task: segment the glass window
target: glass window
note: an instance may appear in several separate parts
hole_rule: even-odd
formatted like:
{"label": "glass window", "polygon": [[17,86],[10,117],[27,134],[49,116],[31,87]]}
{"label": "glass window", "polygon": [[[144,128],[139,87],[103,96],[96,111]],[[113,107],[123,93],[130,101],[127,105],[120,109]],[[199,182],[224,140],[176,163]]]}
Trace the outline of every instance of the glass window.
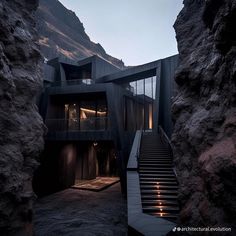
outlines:
{"label": "glass window", "polygon": [[152,82],[152,78],[148,78],[146,79],[145,80],[145,95],[148,97],[152,98],[152,88],[153,90]]}

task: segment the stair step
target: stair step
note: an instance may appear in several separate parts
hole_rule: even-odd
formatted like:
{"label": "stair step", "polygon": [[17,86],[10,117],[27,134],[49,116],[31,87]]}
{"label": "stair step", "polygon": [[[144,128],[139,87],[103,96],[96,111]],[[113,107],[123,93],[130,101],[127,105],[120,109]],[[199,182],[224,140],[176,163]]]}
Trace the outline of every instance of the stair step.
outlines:
{"label": "stair step", "polygon": [[157,217],[164,218],[168,220],[168,219],[172,220],[176,220],[179,216],[178,214],[164,213],[149,213],[149,214]]}
{"label": "stair step", "polygon": [[173,170],[173,166],[167,163],[159,163],[155,164],[154,162],[154,164],[148,163],[150,164],[142,163],[144,164],[140,164],[139,167],[140,168],[161,168],[159,169],[164,168],[168,168]]}
{"label": "stair step", "polygon": [[168,161],[142,161],[144,162],[140,162],[139,165],[140,166],[146,166],[144,165],[148,166],[159,167],[160,164],[160,166],[162,165],[166,165],[167,167],[171,167],[173,166],[172,162]]}
{"label": "stair step", "polygon": [[171,156],[170,153],[166,152],[161,152],[155,151],[151,152],[147,151],[141,149],[140,153],[138,154],[143,155],[141,154],[146,155],[160,155]]}
{"label": "stair step", "polygon": [[157,157],[153,158],[147,157],[142,157],[138,159],[140,163],[145,163],[154,162],[152,163],[159,162],[167,162],[171,164],[173,163],[173,160],[169,158],[163,157]]}
{"label": "stair step", "polygon": [[157,185],[158,184],[154,185],[147,185],[149,186],[145,185],[140,185],[141,189],[144,190],[150,190],[154,189],[156,190],[160,189],[161,190],[178,190],[178,186],[176,185],[171,186],[167,185],[169,186],[161,185]]}
{"label": "stair step", "polygon": [[143,156],[139,156],[139,160],[142,161],[149,161],[147,160],[153,161],[158,160],[156,161],[161,160],[167,160],[173,162],[173,159],[168,157],[159,157],[161,156],[157,157],[153,157]]}
{"label": "stair step", "polygon": [[145,154],[140,153],[139,155],[139,159],[144,158],[142,159],[146,158],[144,159],[148,158],[152,159],[159,158],[166,159],[164,158],[168,159],[173,160],[172,156],[164,154],[149,154],[145,153]]}
{"label": "stair step", "polygon": [[176,182],[176,178],[173,176],[171,177],[140,177],[140,181],[144,181],[148,182],[146,181],[155,182],[153,181],[159,182],[163,181],[170,182],[174,182],[172,181]]}
{"label": "stair step", "polygon": [[141,153],[150,154],[165,154],[170,155],[171,153],[170,151],[166,150],[162,150],[159,148],[154,149],[154,148],[151,147],[146,149],[141,147],[140,155]]}
{"label": "stair step", "polygon": [[143,150],[143,152],[154,153],[154,152],[161,153],[167,153],[171,154],[170,150],[168,149],[167,149],[160,147],[153,146],[141,145],[140,149],[141,153]]}
{"label": "stair step", "polygon": [[152,181],[140,180],[140,187],[141,185],[143,186],[147,186],[151,185],[149,186],[157,185],[158,182],[159,186],[163,185],[165,186],[169,185],[167,186],[173,186],[177,185],[178,187],[178,184],[176,180],[172,181]]}
{"label": "stair step", "polygon": [[165,151],[169,151],[169,149],[161,144],[158,144],[158,142],[153,142],[155,143],[148,141],[146,142],[141,142],[141,147],[146,150],[150,147],[151,147],[155,150]]}
{"label": "stair step", "polygon": [[156,145],[148,145],[150,146],[146,145],[141,145],[141,152],[142,150],[150,152],[156,152],[154,151],[159,152],[163,152],[170,153],[170,150],[165,148],[160,147],[156,147]]}
{"label": "stair step", "polygon": [[[153,174],[155,175],[159,173],[162,174],[174,174],[173,168],[172,170],[171,168],[165,169],[160,168],[154,169],[152,168],[140,167],[139,172],[141,174],[145,174],[143,173],[149,174]],[[148,175],[147,177],[149,177]]]}
{"label": "stair step", "polygon": [[172,161],[164,160],[142,160],[139,162],[140,165],[143,164],[149,165],[147,164],[151,165],[149,164],[153,165],[164,164],[168,164],[172,166],[173,165]]}
{"label": "stair step", "polygon": [[146,163],[151,162],[167,162],[172,164],[173,162],[173,160],[168,158],[153,158],[145,157],[147,158],[143,157],[141,158],[139,158],[139,162],[141,163],[145,163],[146,161]]}
{"label": "stair step", "polygon": [[162,157],[158,156],[153,157],[147,156],[141,156],[140,155],[139,160],[145,160],[143,161],[148,160],[152,160],[150,161],[157,160],[167,160],[172,162],[174,160],[172,158],[161,156]]}
{"label": "stair step", "polygon": [[156,166],[157,165],[147,166],[141,166],[143,165],[139,166],[140,171],[141,169],[150,170],[173,170],[172,166],[170,167],[159,167],[158,165]]}
{"label": "stair step", "polygon": [[147,164],[151,165],[156,164],[156,165],[161,164],[168,164],[172,165],[172,162],[168,160],[143,160],[143,159],[139,161],[140,166],[142,164],[149,165]]}
{"label": "stair step", "polygon": [[158,191],[158,189],[150,190],[145,190],[141,189],[141,194],[147,195],[150,194],[154,194],[158,195],[159,192],[160,197],[162,195],[178,195],[178,191],[176,190],[160,190]]}
{"label": "stair step", "polygon": [[173,166],[172,163],[164,161],[160,162],[150,162],[146,163],[146,162],[139,163],[140,168],[141,167],[145,167],[146,165],[146,167],[161,168],[172,168],[173,170]]}
{"label": "stair step", "polygon": [[150,206],[155,205],[155,206],[159,205],[168,206],[166,205],[171,206],[178,206],[178,202],[176,200],[170,201],[172,200],[143,200],[142,203],[143,206]]}
{"label": "stair step", "polygon": [[145,173],[143,172],[150,173],[174,173],[172,168],[156,168],[144,167],[140,167],[139,169],[139,173]]}
{"label": "stair step", "polygon": [[157,174],[157,173],[164,174],[170,174],[174,173],[172,169],[168,170],[158,169],[152,169],[140,168],[139,173],[145,173],[152,174],[150,173]]}
{"label": "stair step", "polygon": [[139,160],[166,160],[173,161],[173,159],[168,156],[152,156],[140,155],[139,158]]}
{"label": "stair step", "polygon": [[156,153],[141,152],[138,154],[141,156],[148,156],[152,157],[150,156],[154,157],[159,156],[159,157],[163,156],[171,158],[173,157],[167,153],[158,153],[154,152]]}
{"label": "stair step", "polygon": [[162,195],[158,196],[157,194],[149,194],[147,195],[142,195],[141,197],[142,201],[147,200],[176,200],[177,202],[178,197],[177,199],[177,195]]}
{"label": "stair step", "polygon": [[143,208],[143,212],[145,213],[149,212],[158,213],[178,213],[179,211],[179,207],[167,206],[144,206]]}
{"label": "stair step", "polygon": [[170,161],[164,160],[161,160],[157,161],[145,161],[139,162],[139,165],[148,165],[155,166],[155,167],[159,165],[160,163],[160,165],[165,164],[166,165],[173,166],[173,163]]}
{"label": "stair step", "polygon": [[144,174],[140,173],[140,177],[158,177],[156,178],[161,177],[167,177],[167,178],[171,177],[175,178],[175,176],[174,172],[170,174],[163,174],[165,173],[159,174],[161,173],[153,174],[154,173],[150,174],[145,174],[147,173]]}

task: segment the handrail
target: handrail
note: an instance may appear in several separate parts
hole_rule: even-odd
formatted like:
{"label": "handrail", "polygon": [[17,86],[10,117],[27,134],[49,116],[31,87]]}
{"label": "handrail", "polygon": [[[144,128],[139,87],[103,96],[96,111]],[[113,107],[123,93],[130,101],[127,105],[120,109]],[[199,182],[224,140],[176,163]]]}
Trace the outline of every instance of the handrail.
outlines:
{"label": "handrail", "polygon": [[158,127],[158,128],[160,136],[162,141],[169,146],[170,146],[171,150],[173,150],[173,147],[169,138],[161,126]]}
{"label": "handrail", "polygon": [[[169,147],[170,153],[173,160],[173,146],[169,138],[161,126],[158,127],[158,128],[161,139],[165,145],[166,144]],[[173,170],[177,180],[178,182],[178,176],[175,168],[173,165]]]}

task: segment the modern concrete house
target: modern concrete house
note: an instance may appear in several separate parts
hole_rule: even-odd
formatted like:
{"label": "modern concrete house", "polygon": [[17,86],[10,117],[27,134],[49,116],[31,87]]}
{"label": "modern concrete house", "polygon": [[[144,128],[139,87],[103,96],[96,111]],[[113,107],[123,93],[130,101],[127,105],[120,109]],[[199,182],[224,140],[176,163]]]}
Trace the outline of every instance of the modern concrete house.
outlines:
{"label": "modern concrete house", "polygon": [[39,108],[48,130],[45,140],[45,150],[42,155],[41,166],[35,176],[35,181],[43,184],[35,184],[36,192],[44,194],[72,186],[76,182],[86,179],[93,179],[99,176],[119,176],[124,190],[125,189],[126,167],[136,130],[156,131],[160,125],[167,134],[171,136],[172,126],[170,111],[171,107],[171,97],[175,94],[174,72],[177,65],[178,55],[122,70],[97,56],[93,56],[77,62],[73,62],[56,58],[47,63],[48,71],[45,81],[45,88],[40,100]]}

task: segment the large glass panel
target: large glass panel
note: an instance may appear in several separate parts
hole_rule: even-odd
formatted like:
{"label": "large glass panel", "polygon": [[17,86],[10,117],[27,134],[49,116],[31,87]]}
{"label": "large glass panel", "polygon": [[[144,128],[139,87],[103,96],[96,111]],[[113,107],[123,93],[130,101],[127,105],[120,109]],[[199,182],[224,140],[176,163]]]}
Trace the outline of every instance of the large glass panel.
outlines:
{"label": "large glass panel", "polygon": [[155,75],[153,78],[152,76],[153,80],[152,78],[153,82],[152,84],[153,88],[153,98],[155,101],[156,97],[156,82],[157,80]]}
{"label": "large glass panel", "polygon": [[[78,128],[78,118],[77,114],[78,112],[78,108],[76,104],[69,104],[68,107],[68,116],[67,114],[68,120],[68,129],[71,130],[77,130]],[[66,105],[65,108],[66,109],[67,109]]]}
{"label": "large glass panel", "polygon": [[135,81],[136,82],[131,82],[130,85],[130,90],[135,96],[137,93],[137,82]]}
{"label": "large glass panel", "polygon": [[144,80],[138,80],[137,83],[137,95],[143,95],[144,93]]}
{"label": "large glass panel", "polygon": [[108,122],[107,115],[107,105],[105,100],[98,100],[97,103],[97,114],[96,125],[96,129],[100,130],[104,130],[106,129],[108,124],[106,123]]}
{"label": "large glass panel", "polygon": [[80,129],[83,130],[95,130],[96,114],[96,106],[95,101],[84,101],[80,103]]}
{"label": "large glass panel", "polygon": [[145,128],[148,129],[152,129],[152,125],[153,111],[152,113],[153,107],[153,78],[151,77],[145,79],[145,120],[146,120],[145,124]]}
{"label": "large glass panel", "polygon": [[152,88],[153,90],[152,83],[152,78],[148,78],[146,79],[145,80],[145,95],[150,98],[152,98]]}

